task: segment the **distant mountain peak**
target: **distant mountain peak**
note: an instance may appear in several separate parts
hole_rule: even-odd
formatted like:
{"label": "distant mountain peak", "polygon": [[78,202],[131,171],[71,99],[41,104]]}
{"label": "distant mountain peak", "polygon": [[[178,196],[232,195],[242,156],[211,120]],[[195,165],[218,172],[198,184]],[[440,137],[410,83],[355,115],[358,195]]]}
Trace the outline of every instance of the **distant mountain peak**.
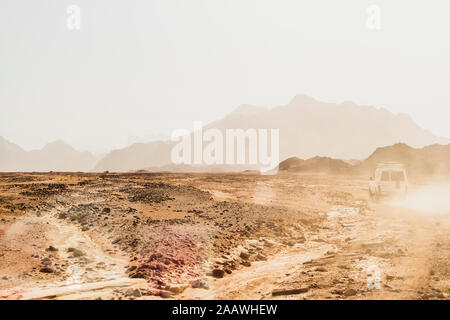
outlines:
{"label": "distant mountain peak", "polygon": [[410,115],[405,113],[400,113],[396,116],[399,118],[403,119],[407,121],[413,121]]}
{"label": "distant mountain peak", "polygon": [[268,111],[268,108],[264,107],[255,106],[244,104],[240,105],[232,112],[232,114],[245,115],[251,115],[263,112]]}
{"label": "distant mountain peak", "polygon": [[62,150],[69,151],[76,151],[73,147],[65,143],[65,142],[61,140],[57,140],[46,144],[41,150],[46,151],[64,151]]}
{"label": "distant mountain peak", "polygon": [[317,103],[318,101],[314,98],[310,96],[302,94],[297,94],[291,101],[289,104],[292,105],[299,105],[311,103]]}
{"label": "distant mountain peak", "polygon": [[50,142],[45,145],[44,148],[46,147],[61,146],[66,146],[67,144],[62,140],[56,140],[51,142]]}
{"label": "distant mountain peak", "polygon": [[358,108],[358,106],[355,102],[351,101],[347,100],[349,101],[345,101],[340,104],[343,107],[351,109]]}
{"label": "distant mountain peak", "polygon": [[61,140],[58,140],[47,144],[41,149],[29,151],[25,151],[18,146],[0,137],[0,172],[29,171],[78,171],[91,171],[97,160],[88,152],[79,152]]}

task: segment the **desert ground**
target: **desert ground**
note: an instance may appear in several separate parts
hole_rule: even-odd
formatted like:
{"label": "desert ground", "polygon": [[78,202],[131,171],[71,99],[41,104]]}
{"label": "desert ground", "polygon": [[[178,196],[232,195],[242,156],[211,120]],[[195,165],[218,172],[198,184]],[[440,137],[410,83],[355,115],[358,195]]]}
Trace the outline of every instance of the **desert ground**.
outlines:
{"label": "desert ground", "polygon": [[[363,178],[314,174],[293,174],[261,175],[253,173],[226,174],[112,173],[2,173],[0,177],[0,299],[448,299],[450,294],[450,207],[434,204],[432,199],[425,199],[425,206],[417,205],[418,195],[413,192],[424,185],[411,183],[412,199],[373,201],[368,196],[368,177]],[[440,181],[447,187],[449,181]]]}

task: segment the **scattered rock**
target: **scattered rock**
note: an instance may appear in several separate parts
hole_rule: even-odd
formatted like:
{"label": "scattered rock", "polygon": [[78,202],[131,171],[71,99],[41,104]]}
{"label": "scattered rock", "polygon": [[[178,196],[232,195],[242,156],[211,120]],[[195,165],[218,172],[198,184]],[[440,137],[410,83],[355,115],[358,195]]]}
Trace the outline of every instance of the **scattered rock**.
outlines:
{"label": "scattered rock", "polygon": [[295,242],[291,240],[290,240],[285,243],[289,246],[294,246],[295,244]]}
{"label": "scattered rock", "polygon": [[272,296],[291,295],[305,293],[309,291],[309,287],[300,287],[302,288],[280,289],[276,289],[272,291]]}
{"label": "scattered rock", "polygon": [[350,269],[350,267],[346,265],[338,265],[338,268],[348,270]]}
{"label": "scattered rock", "polygon": [[171,292],[171,293],[176,294],[180,294],[189,286],[186,284],[171,284],[173,285],[166,286],[164,289]]}
{"label": "scattered rock", "polygon": [[267,259],[268,258],[264,255],[260,253],[256,256],[256,258],[257,260],[262,261],[266,261]]}
{"label": "scattered rock", "polygon": [[58,251],[58,249],[50,245],[50,246],[45,250],[50,252],[54,252]]}
{"label": "scattered rock", "polygon": [[48,267],[44,267],[39,270],[41,273],[53,273],[54,271],[52,268]]}
{"label": "scattered rock", "polygon": [[111,211],[112,210],[108,207],[106,207],[101,211],[104,213],[110,213]]}
{"label": "scattered rock", "polygon": [[128,273],[133,271],[136,270],[137,266],[133,265],[134,266],[130,266],[127,270]]}
{"label": "scattered rock", "polygon": [[139,289],[128,289],[125,293],[126,296],[133,297],[141,297],[142,295]]}
{"label": "scattered rock", "polygon": [[240,254],[240,258],[245,259],[243,260],[248,260],[250,256],[250,254],[248,252],[244,251],[243,250]]}
{"label": "scattered rock", "polygon": [[84,255],[84,252],[76,248],[68,248],[67,252],[71,252],[72,253],[72,257],[80,257]]}
{"label": "scattered rock", "polygon": [[327,272],[327,269],[323,267],[318,267],[314,269],[316,270],[314,271],[323,272]]}
{"label": "scattered rock", "polygon": [[241,264],[244,266],[249,267],[251,266],[251,262],[247,260],[243,260],[242,262],[241,260]]}
{"label": "scattered rock", "polygon": [[165,290],[161,290],[159,293],[159,295],[163,298],[168,298],[172,297],[172,293],[169,291]]}
{"label": "scattered rock", "polygon": [[357,294],[357,291],[355,289],[351,288],[345,290],[341,293],[346,297],[353,296]]}
{"label": "scattered rock", "polygon": [[63,212],[61,212],[60,214],[59,212],[58,218],[61,219],[66,219],[67,217],[67,213]]}
{"label": "scattered rock", "polygon": [[135,272],[137,273],[130,274],[130,276],[128,277],[133,278],[140,278],[144,279],[145,277],[145,275],[144,274],[140,272]]}
{"label": "scattered rock", "polygon": [[191,282],[191,286],[192,288],[196,288],[209,289],[209,287],[208,283],[204,280],[200,279],[196,279]]}
{"label": "scattered rock", "polygon": [[212,272],[212,276],[216,278],[223,278],[225,272],[223,271],[225,270],[219,269],[214,269]]}

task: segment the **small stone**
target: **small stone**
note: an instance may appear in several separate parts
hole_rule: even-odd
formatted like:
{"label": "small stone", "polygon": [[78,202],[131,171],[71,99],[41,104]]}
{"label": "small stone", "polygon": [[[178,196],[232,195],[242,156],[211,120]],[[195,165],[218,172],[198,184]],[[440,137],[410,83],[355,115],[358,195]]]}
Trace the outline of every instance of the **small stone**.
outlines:
{"label": "small stone", "polygon": [[48,266],[52,264],[51,260],[47,257],[45,259],[44,257],[41,261],[41,264],[45,266]]}
{"label": "small stone", "polygon": [[331,292],[332,294],[341,295],[343,294],[344,290],[340,289],[336,289]]}
{"label": "small stone", "polygon": [[257,260],[262,261],[266,261],[267,259],[268,258],[264,255],[260,253],[256,256],[256,258]]}
{"label": "small stone", "polygon": [[344,290],[342,294],[347,297],[356,295],[357,293],[358,292],[354,289],[352,288],[348,288],[350,289],[346,289],[345,292]]}
{"label": "small stone", "polygon": [[68,248],[68,250],[67,251],[72,253],[73,257],[80,257],[84,255],[84,252],[78,249],[74,248]]}
{"label": "small stone", "polygon": [[127,270],[128,273],[133,271],[136,270],[137,266],[133,265],[134,266],[130,266]]}
{"label": "small stone", "polygon": [[327,269],[323,267],[318,267],[314,269],[316,270],[314,271],[323,272],[327,272]]}
{"label": "small stone", "polygon": [[171,284],[173,285],[166,286],[164,289],[171,292],[171,293],[176,294],[180,294],[189,286],[185,284]]}
{"label": "small stone", "polygon": [[50,245],[50,246],[45,250],[50,252],[54,252],[58,251],[58,249]]}
{"label": "small stone", "polygon": [[67,213],[61,212],[60,214],[59,212],[58,218],[61,219],[66,219],[67,217]]}
{"label": "small stone", "polygon": [[212,272],[212,276],[216,278],[223,278],[224,274],[224,270],[220,269],[214,269]]}
{"label": "small stone", "polygon": [[247,260],[243,260],[242,262],[241,260],[241,264],[244,266],[249,267],[251,266],[251,262]]}
{"label": "small stone", "polygon": [[135,272],[137,273],[130,274],[130,278],[145,278],[145,275],[144,274],[140,272]]}
{"label": "small stone", "polygon": [[306,287],[300,287],[302,288],[284,289],[276,289],[272,291],[272,296],[289,295],[299,294],[308,292],[310,288]]}
{"label": "small stone", "polygon": [[39,270],[41,273],[53,273],[54,271],[52,268],[48,267],[44,267]]}
{"label": "small stone", "polygon": [[139,289],[128,289],[125,293],[126,296],[133,297],[141,297],[142,295]]}
{"label": "small stone", "polygon": [[159,293],[162,298],[170,298],[172,295],[170,291],[165,290],[161,290],[160,293]]}
{"label": "small stone", "polygon": [[245,260],[249,259],[250,256],[248,252],[244,251],[243,250],[240,254],[240,258],[245,259]]}
{"label": "small stone", "polygon": [[209,286],[207,282],[201,279],[196,279],[191,282],[191,286],[192,288],[196,288],[209,289]]}

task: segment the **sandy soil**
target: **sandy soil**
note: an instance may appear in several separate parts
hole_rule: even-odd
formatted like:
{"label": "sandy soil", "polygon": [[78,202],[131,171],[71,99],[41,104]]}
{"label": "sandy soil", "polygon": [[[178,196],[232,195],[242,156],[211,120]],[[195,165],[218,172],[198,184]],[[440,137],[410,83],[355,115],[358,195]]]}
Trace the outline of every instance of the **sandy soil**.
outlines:
{"label": "sandy soil", "polygon": [[318,299],[448,299],[450,292],[450,208],[434,212],[415,209],[400,202],[386,201],[375,203],[368,199],[367,180],[338,176],[282,174],[271,176],[252,174],[86,174],[31,173],[27,174],[0,174],[0,299]]}

